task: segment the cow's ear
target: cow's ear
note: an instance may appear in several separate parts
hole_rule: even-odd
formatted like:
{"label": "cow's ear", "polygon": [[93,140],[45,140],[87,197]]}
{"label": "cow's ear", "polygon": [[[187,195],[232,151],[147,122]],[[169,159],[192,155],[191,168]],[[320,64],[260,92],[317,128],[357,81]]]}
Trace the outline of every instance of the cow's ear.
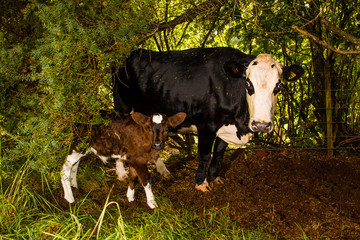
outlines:
{"label": "cow's ear", "polygon": [[132,118],[135,122],[136,123],[141,126],[146,126],[149,119],[149,117],[139,112],[134,112],[131,116]]}
{"label": "cow's ear", "polygon": [[225,63],[224,66],[223,66],[226,73],[228,75],[231,77],[236,78],[242,77],[245,69],[245,65],[240,64],[234,61],[229,61]]}
{"label": "cow's ear", "polygon": [[287,81],[293,81],[297,80],[304,74],[304,70],[301,66],[297,65],[290,65],[292,66],[282,68],[283,72],[282,71],[283,79],[285,79]]}
{"label": "cow's ear", "polygon": [[186,117],[186,113],[182,112],[180,112],[170,117],[169,118],[170,123],[171,127],[175,127],[182,123],[185,119]]}
{"label": "cow's ear", "polygon": [[246,68],[252,60],[256,58],[256,56],[250,55],[246,56],[248,57],[241,58],[236,61],[231,60],[226,62],[225,63],[223,66],[225,73],[231,77],[235,78],[239,78],[244,76]]}

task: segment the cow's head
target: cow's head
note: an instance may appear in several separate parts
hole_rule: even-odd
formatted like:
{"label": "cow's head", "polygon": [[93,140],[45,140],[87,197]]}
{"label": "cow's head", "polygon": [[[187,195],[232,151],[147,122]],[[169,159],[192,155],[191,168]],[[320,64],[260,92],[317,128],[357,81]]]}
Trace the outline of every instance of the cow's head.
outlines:
{"label": "cow's head", "polygon": [[[250,56],[246,59],[245,59],[240,63],[232,61],[225,63],[224,68],[227,74],[236,78],[244,78],[247,92],[247,101],[249,109],[249,113],[250,117],[249,122],[249,128],[254,132],[271,132],[274,127],[274,114],[277,101],[277,97],[282,85],[281,79],[288,81],[294,81],[300,78],[304,73],[303,67],[296,65],[292,65],[288,67],[285,67],[273,59],[271,55],[267,54],[261,54],[256,57],[254,56]],[[247,68],[243,67],[247,65]]]}
{"label": "cow's head", "polygon": [[164,147],[164,142],[167,140],[169,128],[170,127],[174,128],[183,122],[186,117],[186,113],[180,112],[170,117],[163,114],[154,114],[150,116],[146,116],[138,112],[134,112],[131,116],[134,121],[145,129],[145,134],[149,134],[149,136],[152,140],[152,148],[159,150]]}
{"label": "cow's head", "polygon": [[247,103],[248,103],[250,119],[249,124],[249,128],[254,132],[272,132],[274,125],[274,114],[277,101],[277,97],[282,85],[281,79],[288,81],[294,81],[300,78],[304,72],[303,68],[297,65],[292,65],[288,67],[285,67],[273,59],[271,55],[267,54],[261,54],[251,61],[246,70]]}

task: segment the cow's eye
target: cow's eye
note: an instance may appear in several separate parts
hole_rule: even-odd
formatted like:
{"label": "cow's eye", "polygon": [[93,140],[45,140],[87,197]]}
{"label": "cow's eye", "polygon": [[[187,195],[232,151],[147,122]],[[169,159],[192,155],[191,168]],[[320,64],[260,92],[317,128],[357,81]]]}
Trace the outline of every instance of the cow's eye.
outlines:
{"label": "cow's eye", "polygon": [[165,131],[169,131],[169,129],[170,128],[166,127]]}
{"label": "cow's eye", "polygon": [[278,82],[275,87],[273,92],[275,96],[277,94],[278,94],[281,89],[282,85],[281,81],[278,81]]}
{"label": "cow's eye", "polygon": [[151,128],[149,127],[148,126],[148,131],[151,132]]}
{"label": "cow's eye", "polygon": [[254,94],[254,88],[252,82],[251,83],[250,79],[246,79],[245,83],[246,85],[247,91],[248,89],[248,94],[250,95]]}

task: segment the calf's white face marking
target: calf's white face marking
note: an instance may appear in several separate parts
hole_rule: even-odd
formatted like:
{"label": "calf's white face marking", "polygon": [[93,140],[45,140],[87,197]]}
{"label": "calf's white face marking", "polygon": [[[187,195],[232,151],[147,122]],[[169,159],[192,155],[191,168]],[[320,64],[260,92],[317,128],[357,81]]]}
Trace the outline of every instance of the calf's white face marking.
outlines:
{"label": "calf's white face marking", "polygon": [[162,115],[153,115],[152,121],[157,124],[161,124],[161,123],[163,119]]}
{"label": "calf's white face marking", "polygon": [[271,132],[274,126],[273,122],[275,109],[277,101],[277,97],[281,84],[280,80],[282,73],[282,66],[268,54],[260,54],[250,63],[246,71],[247,103],[248,101],[249,113],[250,116],[249,127],[254,132],[262,131],[260,132]]}

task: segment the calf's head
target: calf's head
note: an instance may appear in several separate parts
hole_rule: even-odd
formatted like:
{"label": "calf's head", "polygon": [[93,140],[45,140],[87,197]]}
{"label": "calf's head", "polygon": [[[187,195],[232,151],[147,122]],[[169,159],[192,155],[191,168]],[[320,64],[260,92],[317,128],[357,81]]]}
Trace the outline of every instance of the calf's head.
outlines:
{"label": "calf's head", "polygon": [[163,114],[154,114],[150,116],[146,116],[138,112],[134,112],[131,116],[134,121],[139,125],[142,126],[152,139],[152,148],[159,150],[164,147],[164,143],[167,139],[169,130],[170,127],[174,128],[183,122],[186,117],[186,113],[180,112],[170,117]]}

